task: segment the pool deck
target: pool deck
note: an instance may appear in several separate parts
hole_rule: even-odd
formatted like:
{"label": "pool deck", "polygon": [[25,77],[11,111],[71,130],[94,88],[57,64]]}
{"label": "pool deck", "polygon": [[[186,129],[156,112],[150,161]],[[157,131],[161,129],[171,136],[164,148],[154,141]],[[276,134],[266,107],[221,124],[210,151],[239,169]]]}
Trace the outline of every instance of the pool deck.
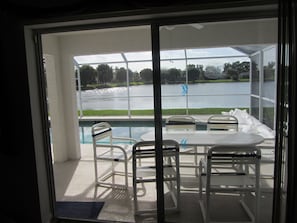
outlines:
{"label": "pool deck", "polygon": [[[104,206],[97,218],[100,221],[136,223],[143,223],[156,222],[156,216],[134,216],[134,210],[133,197],[132,176],[129,177],[129,186],[127,190],[95,186],[94,179],[94,170],[93,151],[92,144],[81,144],[81,158],[78,160],[71,160],[53,163],[56,199],[58,201],[104,201]],[[185,222],[190,223],[199,222],[203,222],[202,215],[199,204],[198,179],[194,173],[194,169],[180,167],[181,177],[181,193],[180,202],[181,208],[180,212],[172,214],[166,214],[166,217],[169,222]],[[260,223],[270,223],[272,218],[273,182],[272,176],[274,167],[273,163],[270,162],[261,164],[261,186]],[[214,218],[223,219],[223,220],[238,219],[242,222],[247,220],[246,214],[241,211],[241,207],[237,201],[236,195],[218,197],[212,209],[218,212],[214,214]],[[118,121],[146,122],[145,121],[154,121],[154,116],[89,116],[78,119],[83,122]],[[145,196],[140,197],[141,203],[155,208],[156,194],[156,185],[148,185],[145,189]],[[195,119],[197,124],[206,124],[207,120],[210,115],[192,115]],[[181,156],[182,162],[192,162],[191,157],[187,156]],[[132,173],[132,163],[129,161],[128,168],[130,173]],[[249,196],[247,202],[252,204],[254,198]],[[109,164],[105,162],[100,164],[103,169]],[[117,165],[118,170],[123,170],[123,165]],[[122,182],[124,178],[117,178],[118,181]],[[169,116],[162,116],[164,121]],[[268,147],[268,153],[270,152]]]}
{"label": "pool deck", "polygon": [[[135,216],[134,211],[133,198],[132,177],[129,177],[129,188],[125,190],[102,187],[96,187],[94,183],[94,168],[92,146],[91,144],[82,144],[82,156],[80,160],[71,160],[60,163],[53,163],[54,171],[56,199],[59,201],[104,201],[104,206],[97,218],[100,221],[138,223],[151,223],[156,222],[156,215],[140,216]],[[180,201],[181,209],[179,213],[165,214],[169,222],[186,222],[188,223],[203,222],[202,215],[199,205],[198,180],[191,168],[181,168],[181,194]],[[213,210],[215,210],[214,217],[225,220],[235,219],[239,219],[243,222],[247,220],[245,213],[243,213],[240,205],[237,201],[236,195],[218,197],[216,201]],[[272,213],[272,184],[269,185],[270,190],[263,190],[267,180],[261,184],[261,202],[260,223],[271,223]],[[142,204],[155,206],[156,193],[155,185],[146,184],[143,196],[139,198]],[[264,164],[261,168],[261,173],[268,171],[269,173],[273,172],[273,165]],[[132,163],[129,161],[129,172],[132,173]],[[102,168],[109,163],[101,163]],[[119,169],[123,168],[121,164],[117,165]],[[248,203],[252,202],[253,196],[248,201]],[[118,178],[120,182],[124,178]],[[182,158],[188,159],[187,156]]]}

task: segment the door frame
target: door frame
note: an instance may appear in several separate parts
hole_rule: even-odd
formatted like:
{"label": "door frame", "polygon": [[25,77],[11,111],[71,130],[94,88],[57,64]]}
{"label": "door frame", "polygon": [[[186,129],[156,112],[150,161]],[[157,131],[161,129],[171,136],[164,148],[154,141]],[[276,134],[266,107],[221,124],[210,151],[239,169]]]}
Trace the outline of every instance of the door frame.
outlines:
{"label": "door frame", "polygon": [[[200,5],[195,9],[180,11],[182,9],[176,9],[169,13],[165,10],[161,11],[142,14],[138,12],[131,12],[127,15],[122,13],[118,14],[116,18],[111,14],[107,14],[104,18],[88,19],[81,21],[78,16],[77,21],[73,18],[66,22],[64,17],[60,22],[49,20],[40,24],[36,20],[25,26],[25,34],[28,63],[30,94],[32,112],[33,126],[36,148],[43,148],[35,151],[37,159],[36,160],[37,166],[40,167],[38,175],[40,189],[39,193],[47,202],[41,202],[41,209],[45,212],[53,213],[54,207],[54,196],[55,198],[54,188],[53,173],[49,157],[49,151],[48,132],[46,132],[47,126],[46,106],[44,100],[44,81],[40,77],[43,72],[42,63],[42,51],[40,38],[42,34],[66,31],[85,30],[97,28],[103,28],[118,27],[138,25],[151,25],[152,35],[152,47],[153,52],[158,51],[158,30],[160,26],[165,25],[188,23],[192,23],[193,21],[208,22],[227,21],[245,19],[255,19],[277,17],[277,4],[247,6],[242,3],[238,5],[234,4],[211,4],[206,7]],[[161,149],[162,138],[161,112],[160,95],[159,93],[161,86],[159,78],[161,73],[156,68],[158,65],[158,56],[152,58],[155,64],[154,81],[155,91],[155,113],[156,143]],[[163,187],[162,181],[164,174],[157,176],[159,193],[158,198],[158,222],[162,222],[164,218]],[[157,169],[162,170],[162,152],[157,152]],[[48,182],[45,186],[43,182]]]}

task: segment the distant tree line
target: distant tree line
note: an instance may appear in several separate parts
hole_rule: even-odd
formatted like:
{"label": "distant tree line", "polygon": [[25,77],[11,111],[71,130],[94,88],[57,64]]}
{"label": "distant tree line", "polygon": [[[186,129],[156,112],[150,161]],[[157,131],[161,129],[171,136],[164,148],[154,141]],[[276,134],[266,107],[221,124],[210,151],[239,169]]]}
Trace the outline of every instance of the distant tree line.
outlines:
{"label": "distant tree line", "polygon": [[[268,65],[264,65],[263,68],[264,76],[263,74],[264,81],[273,81],[275,80],[276,64],[274,61],[271,61],[266,64]],[[252,61],[251,74],[252,72],[253,81],[259,81],[260,75],[259,77],[260,73],[259,68],[257,63],[253,62]]]}
{"label": "distant tree line", "polygon": [[[211,66],[206,66],[204,69],[203,65],[198,65],[190,64],[187,66],[187,70],[182,70],[174,68],[167,69],[165,70],[161,70],[161,79],[162,83],[174,84],[179,83],[184,83],[187,77],[188,83],[196,83],[202,80],[206,80],[229,79],[237,81],[241,78],[249,78],[250,62],[240,62],[238,61],[233,63],[225,63],[222,71],[219,67]],[[130,83],[134,83],[151,84],[153,79],[152,69],[148,68],[145,68],[139,72],[134,72],[123,67],[119,68],[117,67],[114,69],[107,64],[101,64],[94,68],[89,65],[84,65],[79,68],[81,85],[83,88],[87,88],[88,86],[99,87],[105,87],[109,84],[116,84],[118,85],[126,83],[128,77]],[[77,76],[77,70],[76,73]]]}
{"label": "distant tree line", "polygon": [[268,64],[263,67],[264,69],[264,81],[273,81],[275,78],[275,71],[276,67],[275,66],[275,62],[271,61],[273,62],[268,62]]}

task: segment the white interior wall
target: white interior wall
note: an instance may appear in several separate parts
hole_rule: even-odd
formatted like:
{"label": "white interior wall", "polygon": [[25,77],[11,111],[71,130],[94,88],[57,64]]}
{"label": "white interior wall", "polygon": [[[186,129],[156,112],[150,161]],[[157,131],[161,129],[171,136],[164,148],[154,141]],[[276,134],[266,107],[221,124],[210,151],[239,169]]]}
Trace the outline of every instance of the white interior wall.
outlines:
{"label": "white interior wall", "polygon": [[[51,123],[53,158],[55,162],[62,162],[71,159],[76,159],[80,158],[80,150],[79,135],[78,122],[76,110],[76,97],[74,101],[74,98],[76,94],[74,75],[66,75],[73,72],[67,70],[71,69],[71,65],[66,63],[65,58],[61,57],[61,50],[59,41],[59,37],[51,35],[44,35],[42,38],[43,48],[45,61],[48,99],[49,111]],[[72,57],[70,62],[73,63]]]}
{"label": "white interior wall", "polygon": [[91,32],[89,31],[75,32],[71,34],[61,34],[60,37],[64,55],[72,55],[76,56],[81,55],[104,54],[111,53],[132,52],[139,51],[151,51],[151,41],[150,26],[138,26],[140,27],[123,28],[99,30]]}
{"label": "white interior wall", "polygon": [[48,55],[44,55],[45,62],[46,66],[46,74],[48,89],[48,98],[49,112],[51,119],[51,125],[52,141],[53,158],[55,162],[63,161],[67,159],[66,141],[65,141],[63,136],[60,132],[65,132],[65,125],[63,115],[60,115],[62,108],[62,100],[63,98],[59,96],[61,94],[59,86],[60,81],[56,79],[60,77],[57,75],[56,68],[54,58],[54,56],[46,54]]}
{"label": "white interior wall", "polygon": [[[266,44],[273,44],[277,43],[277,20],[275,19],[267,19],[263,20],[254,20],[225,22],[209,23],[201,23],[201,29],[194,28],[193,26],[185,25],[170,26],[170,31],[163,26],[160,31],[160,41],[161,49],[203,48],[245,45]],[[61,37],[61,46],[66,54],[71,54],[75,56],[84,55],[116,53],[126,52],[151,51],[151,35],[149,26],[138,26],[140,27],[117,28],[104,29],[102,30],[83,31],[55,34]]]}
{"label": "white interior wall", "polygon": [[64,134],[67,145],[67,149],[68,159],[78,159],[81,157],[80,146],[79,129],[78,114],[77,110],[78,110],[76,94],[76,85],[74,63],[72,55],[67,56],[63,56],[63,49],[62,52],[61,62],[64,66],[61,66],[61,81],[62,85],[61,85],[64,95],[63,114],[64,112],[64,121],[66,124],[66,130]]}
{"label": "white interior wall", "polygon": [[277,20],[273,19],[267,20],[257,20],[225,22],[199,24],[201,29],[194,28],[193,26],[185,26],[183,25],[174,27],[171,31],[165,28],[165,27],[161,29],[160,41],[161,49],[172,49],[195,48],[227,47],[245,45],[268,44],[273,44],[277,43],[277,24]]}

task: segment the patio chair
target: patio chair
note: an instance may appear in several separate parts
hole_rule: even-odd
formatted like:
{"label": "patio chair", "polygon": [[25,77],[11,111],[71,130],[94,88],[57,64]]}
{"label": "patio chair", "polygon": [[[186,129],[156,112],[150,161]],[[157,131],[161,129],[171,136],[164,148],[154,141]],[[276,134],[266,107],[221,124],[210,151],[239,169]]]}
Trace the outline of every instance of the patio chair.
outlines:
{"label": "patio chair", "polygon": [[[166,131],[196,131],[196,123],[195,119],[191,116],[187,115],[175,115],[167,118],[165,124]],[[180,161],[180,167],[187,168],[195,168],[195,175],[198,176],[198,167],[199,169],[198,162],[198,148],[194,146],[188,146],[186,145],[186,141],[182,141],[181,143],[180,141],[180,155],[183,155],[192,156],[194,159],[193,163],[185,162],[181,162],[181,158]]]}
{"label": "patio chair", "polygon": [[207,121],[207,130],[212,131],[216,130],[219,131],[238,131],[238,120],[235,116],[229,115],[213,115],[209,117]]}
{"label": "patio chair", "polygon": [[265,190],[269,191],[273,190],[274,172],[275,158],[275,139],[273,138],[265,138],[263,143],[257,145],[257,146],[261,151],[261,176],[260,174],[261,192]]}
{"label": "patio chair", "polygon": [[[210,131],[238,131],[238,120],[235,116],[229,115],[225,115],[219,114],[217,115],[213,115],[208,118],[207,123],[207,130]],[[205,147],[205,154],[206,154],[209,147]]]}
{"label": "patio chair", "polygon": [[165,126],[167,131],[170,130],[180,130],[195,131],[196,129],[196,123],[195,119],[191,116],[187,115],[175,115],[167,118],[166,121]]}
{"label": "patio chair", "polygon": [[[133,185],[134,205],[135,215],[148,214],[155,214],[157,210],[156,204],[156,200],[150,199],[155,196],[156,198],[156,182],[155,149],[155,141],[142,141],[134,144],[133,149]],[[164,196],[171,198],[169,203],[165,202],[165,211],[178,211],[179,209],[180,184],[179,161],[179,145],[176,141],[172,140],[163,140],[163,146],[162,144],[163,154],[163,164],[164,182],[167,187],[163,191],[168,191]],[[145,200],[146,195],[148,196],[150,201]],[[142,198],[140,201],[140,197]]]}
{"label": "patio chair", "polygon": [[[260,165],[261,153],[260,149],[255,146],[246,146],[242,147],[228,146],[214,146],[208,150],[207,160],[201,158],[200,165],[199,186],[200,202],[203,218],[205,223],[213,222],[210,210],[214,210],[211,205],[211,203],[217,195],[230,195],[239,194],[238,198],[241,205],[246,212],[250,219],[250,221],[243,221],[248,222],[257,223],[259,216],[260,194],[260,184],[259,180],[260,176]],[[244,198],[248,196],[249,194],[254,200],[254,208],[255,206],[254,214],[246,204]],[[253,165],[253,170],[249,169]],[[219,222],[217,218],[215,222]],[[228,222],[232,222],[231,218]],[[222,220],[226,222],[226,219]]]}
{"label": "patio chair", "polygon": [[[106,122],[100,122],[92,126],[93,150],[94,159],[95,177],[95,182],[96,186],[104,186],[121,187],[128,188],[128,162],[132,157],[132,144],[136,143],[137,141],[131,138],[117,137],[113,137],[112,133],[112,129],[110,124]],[[116,170],[116,166],[120,163],[124,163],[124,171],[120,170]],[[119,178],[119,176],[124,177],[124,181]],[[116,184],[116,180],[121,182]]]}

